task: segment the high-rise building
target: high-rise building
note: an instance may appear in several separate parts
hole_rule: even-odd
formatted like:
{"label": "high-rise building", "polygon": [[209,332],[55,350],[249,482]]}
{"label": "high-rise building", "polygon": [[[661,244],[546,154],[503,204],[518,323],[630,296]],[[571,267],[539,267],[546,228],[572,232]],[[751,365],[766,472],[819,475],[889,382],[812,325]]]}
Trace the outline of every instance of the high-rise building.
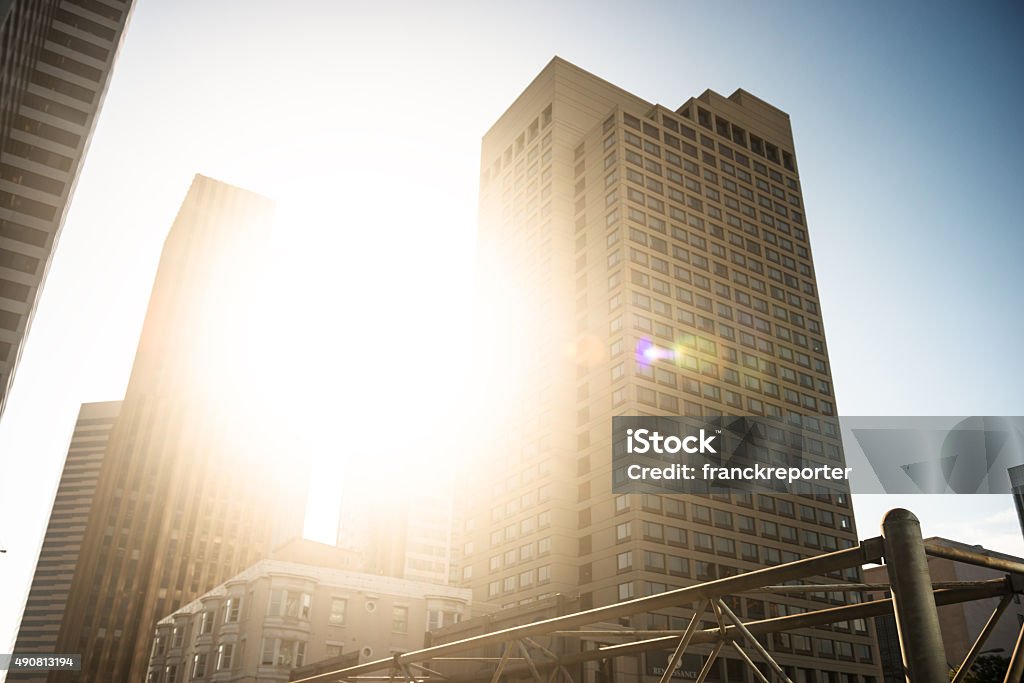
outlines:
{"label": "high-rise building", "polygon": [[110,78],[132,7],[132,0],[0,0],[0,416],[3,410],[33,314]]}
{"label": "high-rise building", "polygon": [[[742,89],[725,98],[710,90],[673,108],[652,104],[555,57],[485,135],[482,146],[480,205],[481,341],[476,347],[496,359],[485,379],[488,413],[482,417],[481,463],[462,487],[462,580],[477,601],[509,608],[557,593],[580,594],[582,608],[605,605],[849,546],[857,542],[848,492],[814,490],[805,495],[612,495],[611,420],[613,415],[816,416],[822,429],[834,428],[835,402],[791,127],[788,115]],[[870,625],[861,621],[773,636],[768,644],[796,681],[876,682],[878,671]],[[824,601],[839,605],[846,597],[823,593],[805,599],[751,595],[731,602],[749,620],[792,613]],[[681,609],[631,619],[633,629],[684,628],[689,611]],[[716,680],[745,680],[741,660],[724,658]],[[823,581],[858,580],[859,569],[853,569]]]}
{"label": "high-rise building", "polygon": [[82,672],[55,672],[49,680],[132,681],[145,679],[151,638],[157,621],[260,559],[281,541],[301,534],[309,472],[301,456],[282,457],[272,430],[275,418],[271,403],[258,400],[273,359],[254,354],[253,343],[264,330],[266,313],[261,292],[273,205],[265,197],[197,175],[170,231],[164,247],[124,401],[108,442],[56,650],[83,654]]}
{"label": "high-rise building", "polygon": [[[49,523],[43,541],[15,645],[15,653],[55,653],[58,632],[67,602],[72,579],[80,552],[86,523],[93,505],[97,481],[111,430],[120,408],[120,401],[82,404],[71,439],[61,478],[56,492]],[[45,683],[47,674],[43,672],[25,673],[10,672],[8,680]]]}

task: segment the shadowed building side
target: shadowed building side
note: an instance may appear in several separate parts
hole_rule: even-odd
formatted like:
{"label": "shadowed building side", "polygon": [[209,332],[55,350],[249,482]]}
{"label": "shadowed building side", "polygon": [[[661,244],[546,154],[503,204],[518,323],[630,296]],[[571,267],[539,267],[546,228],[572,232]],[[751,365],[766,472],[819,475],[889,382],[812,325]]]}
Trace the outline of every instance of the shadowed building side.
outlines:
{"label": "shadowed building side", "polygon": [[4,0],[0,2],[0,411],[2,415],[45,277],[61,231],[132,8],[131,0]]}
{"label": "shadowed building side", "polygon": [[141,680],[145,675],[153,627],[157,620],[265,556],[276,543],[301,533],[308,473],[302,458],[285,457],[278,446],[271,396],[260,390],[260,372],[248,363],[260,361],[272,372],[271,359],[252,359],[252,347],[265,315],[260,297],[273,209],[267,198],[197,175],[166,240],[120,417],[112,433],[97,488],[97,492],[57,649],[84,654],[81,674],[54,673],[50,680],[88,681]]}
{"label": "shadowed building side", "polygon": [[[79,556],[86,523],[93,505],[97,481],[111,430],[119,412],[120,402],[108,402],[83,404],[76,422],[39,555],[32,584],[25,606],[14,649],[18,654],[55,653],[59,628],[66,608],[71,583]],[[7,680],[44,683],[48,675],[44,672],[22,673],[10,672]]]}

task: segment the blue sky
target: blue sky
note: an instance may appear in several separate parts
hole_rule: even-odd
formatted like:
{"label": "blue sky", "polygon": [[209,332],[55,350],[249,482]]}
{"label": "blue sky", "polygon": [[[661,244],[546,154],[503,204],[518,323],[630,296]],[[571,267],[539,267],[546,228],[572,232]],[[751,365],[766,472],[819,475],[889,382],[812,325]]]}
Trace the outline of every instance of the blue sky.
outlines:
{"label": "blue sky", "polygon": [[[1018,200],[1022,183],[1021,78],[1024,68],[1024,10],[1019,3],[665,2],[370,3],[299,0],[291,2],[207,0],[139,1],[41,304],[0,437],[6,479],[0,500],[0,579],[20,606],[79,403],[120,397],[123,391],[163,237],[193,173],[198,171],[274,196],[294,222],[278,246],[300,266],[284,280],[302,293],[279,344],[301,339],[303,355],[332,354],[340,359],[315,368],[291,360],[285,374],[321,384],[343,377],[323,415],[351,414],[358,406],[390,404],[392,388],[379,383],[380,372],[399,371],[409,405],[422,405],[460,369],[443,361],[453,346],[437,329],[464,333],[472,266],[480,137],[554,54],[645,98],[672,108],[709,87],[727,95],[740,86],[788,112],[792,119],[839,407],[843,414],[1024,414],[1020,259],[1024,254],[1024,234]],[[917,497],[857,500],[861,536],[873,535],[884,509],[901,504],[917,511],[927,533],[942,534],[1024,553],[1010,501],[999,497]],[[0,644],[13,637],[20,608],[0,609]],[[380,364],[365,369],[345,363],[371,340]],[[309,225],[310,207],[327,210],[334,218]],[[340,317],[361,325],[356,335],[330,324]],[[387,188],[404,187],[403,201],[396,203]],[[338,291],[358,291],[355,301],[340,301]],[[382,248],[403,245],[382,262]]]}

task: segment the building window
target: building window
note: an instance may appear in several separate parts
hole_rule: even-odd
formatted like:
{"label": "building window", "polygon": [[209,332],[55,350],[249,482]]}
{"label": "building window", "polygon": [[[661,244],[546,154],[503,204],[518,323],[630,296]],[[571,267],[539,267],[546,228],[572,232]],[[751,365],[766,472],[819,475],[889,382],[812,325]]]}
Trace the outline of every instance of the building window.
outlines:
{"label": "building window", "polygon": [[274,589],[271,593],[268,616],[281,616],[305,620],[309,620],[311,612],[311,597],[308,593],[304,593],[292,590]]}
{"label": "building window", "polygon": [[200,636],[212,633],[213,629],[213,612],[208,610],[201,613],[199,634]]}
{"label": "building window", "polygon": [[224,623],[236,623],[239,621],[240,613],[240,598],[234,597],[228,599],[225,605],[224,616]]}
{"label": "building window", "polygon": [[632,568],[632,551],[628,551],[617,555],[617,571],[623,571],[628,570]]}
{"label": "building window", "polygon": [[341,598],[332,598],[331,605],[331,610],[329,616],[329,625],[342,626],[346,623],[345,622],[347,606],[347,599]]}
{"label": "building window", "polygon": [[171,641],[171,648],[179,648],[183,645],[184,630],[184,626],[176,626],[172,628]]}
{"label": "building window", "polygon": [[303,666],[305,657],[305,642],[279,638],[277,639],[264,639],[261,658],[261,665],[288,668]]}
{"label": "building window", "polygon": [[218,654],[216,668],[217,671],[224,671],[231,668],[233,652],[233,644],[221,644],[218,648]]}
{"label": "building window", "polygon": [[634,596],[634,586],[633,582],[628,582],[626,583],[622,583],[618,585],[618,600],[621,601],[632,599]]}
{"label": "building window", "polygon": [[207,653],[198,653],[193,656],[193,660],[192,679],[197,679],[205,677],[206,673],[207,659]]}
{"label": "building window", "polygon": [[393,609],[392,628],[392,632],[397,633],[408,633],[408,608],[401,606],[394,606]]}

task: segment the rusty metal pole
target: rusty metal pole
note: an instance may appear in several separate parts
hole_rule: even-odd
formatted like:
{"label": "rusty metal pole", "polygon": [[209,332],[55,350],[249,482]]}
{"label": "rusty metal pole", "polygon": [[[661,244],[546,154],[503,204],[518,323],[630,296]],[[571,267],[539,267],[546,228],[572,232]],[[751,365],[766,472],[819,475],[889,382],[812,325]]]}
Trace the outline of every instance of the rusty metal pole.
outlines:
{"label": "rusty metal pole", "polygon": [[897,508],[886,513],[882,523],[882,534],[884,545],[884,555],[890,581],[894,611],[907,683],[931,683],[948,680],[949,674],[941,638],[937,609],[931,587],[931,582],[919,520],[908,510]]}

